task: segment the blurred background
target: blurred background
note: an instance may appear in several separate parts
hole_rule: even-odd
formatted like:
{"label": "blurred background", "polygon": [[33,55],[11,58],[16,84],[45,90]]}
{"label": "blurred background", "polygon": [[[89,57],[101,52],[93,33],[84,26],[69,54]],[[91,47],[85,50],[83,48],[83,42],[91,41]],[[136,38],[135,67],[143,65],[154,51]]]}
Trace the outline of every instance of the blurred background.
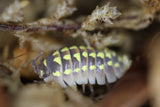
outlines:
{"label": "blurred background", "polygon": [[[160,71],[160,31],[160,0],[81,0],[0,0],[0,105],[3,107],[61,107],[90,107],[88,106],[109,107],[160,107]],[[31,62],[39,55],[40,51],[44,52],[43,58],[47,56],[51,51],[60,49],[65,46],[71,46],[74,45],[78,45],[91,46],[97,49],[103,49],[107,47],[119,53],[126,54],[131,58],[132,62],[131,66],[126,72],[124,76],[115,83],[108,86],[93,85],[94,93],[90,91],[89,85],[86,85],[85,92],[82,92],[82,86],[73,87],[64,89],[54,82],[50,83],[44,83],[43,79],[40,79],[38,75],[34,73]],[[40,63],[40,59],[39,61],[36,63]]]}

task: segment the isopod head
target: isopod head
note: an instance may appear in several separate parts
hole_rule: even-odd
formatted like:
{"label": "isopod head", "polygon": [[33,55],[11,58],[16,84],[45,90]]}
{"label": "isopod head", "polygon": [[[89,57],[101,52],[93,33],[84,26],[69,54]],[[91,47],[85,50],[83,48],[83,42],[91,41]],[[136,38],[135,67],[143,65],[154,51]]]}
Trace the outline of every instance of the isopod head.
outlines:
{"label": "isopod head", "polygon": [[46,66],[44,65],[45,63],[46,65],[46,60],[43,60],[44,63],[43,65],[42,63],[41,63],[37,65],[36,63],[38,59],[42,56],[43,52],[41,50],[40,54],[36,57],[37,58],[32,61],[32,65],[34,70],[34,72],[38,74],[40,78],[45,78],[49,76],[49,72],[46,71],[48,71]]}

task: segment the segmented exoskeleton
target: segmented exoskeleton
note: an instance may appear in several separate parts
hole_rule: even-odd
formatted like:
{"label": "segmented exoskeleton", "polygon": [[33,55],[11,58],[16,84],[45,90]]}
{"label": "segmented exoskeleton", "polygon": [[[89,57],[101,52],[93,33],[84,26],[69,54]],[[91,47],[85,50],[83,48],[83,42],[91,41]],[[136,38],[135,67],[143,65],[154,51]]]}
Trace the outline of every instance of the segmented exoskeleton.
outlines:
{"label": "segmented exoskeleton", "polygon": [[46,82],[50,81],[54,81],[62,86],[62,87],[73,86],[77,84],[81,85],[84,84],[93,84],[97,83],[99,85],[103,85],[107,83],[112,83],[122,76],[129,67],[131,63],[127,55],[119,55],[115,52],[110,50],[107,48],[103,50],[97,50],[91,47],[77,46],[72,46],[70,47],[65,47],[59,50],[53,51],[48,57],[44,58],[40,64],[36,65],[36,62],[41,55],[38,56],[33,62],[33,67],[35,71],[35,73],[38,73],[40,78],[43,78]]}

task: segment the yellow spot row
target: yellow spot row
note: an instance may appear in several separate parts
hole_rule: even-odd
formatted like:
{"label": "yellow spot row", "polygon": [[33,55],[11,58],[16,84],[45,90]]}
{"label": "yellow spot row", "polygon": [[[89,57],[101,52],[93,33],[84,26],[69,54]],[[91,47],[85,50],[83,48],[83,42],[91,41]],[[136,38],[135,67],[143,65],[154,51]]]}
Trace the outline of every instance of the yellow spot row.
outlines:
{"label": "yellow spot row", "polygon": [[[68,75],[71,74],[72,70],[70,69],[68,69],[64,71],[64,74]],[[54,77],[55,76],[60,76],[61,75],[60,71],[57,71],[52,73]],[[91,69],[89,70],[95,70],[96,68],[96,66],[95,65],[91,65],[89,68]],[[87,66],[85,64],[82,68],[83,71],[86,71],[87,70]],[[99,67],[101,70],[104,69],[104,64],[100,65]],[[75,71],[75,72],[79,72],[80,70],[80,68],[76,68]],[[43,70],[40,71],[42,77],[44,74]],[[108,65],[112,65],[112,62],[110,61],[109,60]],[[114,65],[117,67],[120,65],[117,63]]]}

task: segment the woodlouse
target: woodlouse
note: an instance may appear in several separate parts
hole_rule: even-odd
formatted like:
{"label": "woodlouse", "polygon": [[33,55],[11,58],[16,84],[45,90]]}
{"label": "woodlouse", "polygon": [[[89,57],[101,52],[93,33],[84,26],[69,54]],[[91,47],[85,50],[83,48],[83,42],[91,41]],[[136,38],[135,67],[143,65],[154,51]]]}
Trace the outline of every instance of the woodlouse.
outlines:
{"label": "woodlouse", "polygon": [[41,55],[40,55],[32,62],[35,73],[38,73],[40,78],[43,78],[46,82],[50,81],[54,81],[62,86],[62,87],[73,86],[77,84],[81,85],[90,84],[94,84],[103,85],[107,83],[112,83],[122,76],[129,67],[131,63],[131,62],[127,55],[122,55],[118,54],[115,52],[106,48],[103,50],[97,50],[91,47],[77,46],[73,46],[69,47],[65,47],[59,50],[57,50],[53,51],[50,55],[42,60],[40,64],[36,65],[36,61],[38,60]]}

